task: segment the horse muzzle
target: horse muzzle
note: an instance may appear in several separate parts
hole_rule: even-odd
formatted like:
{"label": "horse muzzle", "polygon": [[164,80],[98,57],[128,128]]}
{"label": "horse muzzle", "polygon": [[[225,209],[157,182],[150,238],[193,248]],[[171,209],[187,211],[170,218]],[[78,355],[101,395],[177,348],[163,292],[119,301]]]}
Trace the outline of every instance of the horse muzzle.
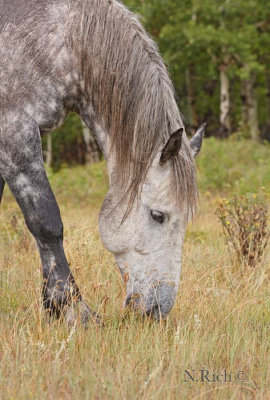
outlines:
{"label": "horse muzzle", "polygon": [[175,301],[176,295],[176,289],[174,284],[170,282],[163,282],[157,285],[156,285],[150,289],[148,294],[146,297],[138,293],[133,293],[128,295],[125,301],[125,306],[133,307],[135,310],[139,311],[142,315],[147,316],[156,320],[160,320],[166,318],[173,306]]}

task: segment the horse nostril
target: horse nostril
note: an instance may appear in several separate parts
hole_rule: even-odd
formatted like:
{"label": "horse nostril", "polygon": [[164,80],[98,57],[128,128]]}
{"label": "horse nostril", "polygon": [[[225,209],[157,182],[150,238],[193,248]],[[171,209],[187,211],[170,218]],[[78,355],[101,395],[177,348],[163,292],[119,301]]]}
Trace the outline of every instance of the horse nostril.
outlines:
{"label": "horse nostril", "polygon": [[126,298],[125,303],[125,307],[128,307],[130,304],[132,299],[132,295],[130,295]]}

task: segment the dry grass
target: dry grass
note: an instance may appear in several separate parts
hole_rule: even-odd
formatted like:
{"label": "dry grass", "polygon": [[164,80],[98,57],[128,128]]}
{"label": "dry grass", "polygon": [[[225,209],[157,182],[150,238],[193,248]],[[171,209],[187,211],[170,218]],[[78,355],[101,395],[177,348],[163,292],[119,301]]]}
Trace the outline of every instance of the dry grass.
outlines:
{"label": "dry grass", "polygon": [[[190,226],[185,243],[181,285],[176,305],[166,323],[142,322],[136,314],[125,315],[122,308],[124,295],[122,282],[112,256],[103,248],[98,235],[97,216],[100,203],[105,191],[106,183],[99,171],[105,167],[101,164],[90,171],[82,168],[62,172],[51,179],[61,208],[65,229],[65,248],[74,274],[86,300],[105,320],[105,328],[78,329],[69,331],[57,321],[49,323],[45,321],[40,302],[40,284],[41,280],[40,263],[34,242],[26,228],[19,210],[9,193],[5,193],[3,205],[0,210],[0,377],[0,399],[203,399],[270,399],[270,378],[269,359],[270,331],[269,250],[259,268],[249,269],[232,264],[227,253],[220,226],[214,213],[216,200],[206,195],[201,198],[201,210],[194,224]],[[184,372],[191,369],[198,371],[202,369],[223,373],[224,368],[232,377],[232,382],[213,383],[201,382],[199,372],[197,376],[198,382],[192,382]],[[244,371],[247,377],[242,383],[237,382],[235,374],[239,371]],[[89,174],[93,177],[92,186],[85,185]]]}

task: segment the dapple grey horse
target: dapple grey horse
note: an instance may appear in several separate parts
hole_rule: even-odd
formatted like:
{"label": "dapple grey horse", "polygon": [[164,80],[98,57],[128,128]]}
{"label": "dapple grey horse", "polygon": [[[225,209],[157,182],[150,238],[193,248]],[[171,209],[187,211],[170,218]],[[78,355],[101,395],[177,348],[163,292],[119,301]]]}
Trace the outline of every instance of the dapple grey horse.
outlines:
{"label": "dapple grey horse", "polygon": [[94,315],[84,302],[69,267],[63,248],[63,227],[58,206],[44,170],[41,143],[41,135],[61,125],[69,111],[77,112],[93,132],[107,162],[110,187],[100,213],[99,227],[103,243],[115,256],[126,285],[126,305],[130,304],[143,314],[159,319],[167,316],[175,302],[180,276],[182,248],[185,229],[196,208],[197,192],[194,157],[200,150],[205,126],[200,127],[189,143],[175,99],[172,83],[157,48],[136,17],[120,3],[114,0],[0,0],[0,199],[6,181],[18,203],[28,228],[37,242],[43,269],[43,300],[45,309],[57,316],[64,314],[70,323],[79,316],[84,324]]}

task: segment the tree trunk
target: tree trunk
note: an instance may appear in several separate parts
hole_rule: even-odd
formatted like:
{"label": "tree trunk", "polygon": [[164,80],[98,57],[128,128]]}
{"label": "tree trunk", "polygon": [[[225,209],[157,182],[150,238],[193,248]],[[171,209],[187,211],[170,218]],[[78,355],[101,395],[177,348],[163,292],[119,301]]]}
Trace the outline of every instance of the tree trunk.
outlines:
{"label": "tree trunk", "polygon": [[267,70],[266,73],[266,99],[267,121],[267,126],[270,127],[270,70]]}
{"label": "tree trunk", "polygon": [[248,108],[249,110],[247,95],[247,80],[244,79],[242,82],[241,93],[242,108],[241,125],[241,129],[242,133],[246,136],[248,132],[249,135],[249,113]]}
{"label": "tree trunk", "polygon": [[46,160],[46,164],[49,169],[50,167],[51,169],[53,160],[52,137],[52,133],[49,133],[47,136],[47,143]]}
{"label": "tree trunk", "polygon": [[220,123],[219,136],[222,137],[228,137],[231,131],[230,116],[229,117],[230,105],[229,80],[227,74],[227,68],[225,65],[221,65],[220,68],[220,85],[221,90],[220,95]]}
{"label": "tree trunk", "polygon": [[266,113],[267,117],[266,121],[266,125],[263,130],[262,135],[263,139],[266,140],[270,141],[270,70],[266,70],[265,74],[266,88]]}
{"label": "tree trunk", "polygon": [[248,126],[250,131],[250,135],[253,140],[258,140],[259,138],[258,116],[257,115],[257,99],[255,87],[256,79],[256,74],[252,73],[246,84],[246,91],[248,110]]}
{"label": "tree trunk", "polygon": [[85,125],[83,121],[82,122],[82,132],[86,148],[86,163],[89,164],[99,161],[101,153],[95,139],[92,134],[88,127]]}
{"label": "tree trunk", "polygon": [[187,99],[189,111],[189,121],[192,128],[194,128],[198,126],[198,122],[197,113],[195,107],[195,100],[193,86],[191,79],[192,72],[191,67],[188,67],[186,70],[186,77],[187,95]]}

